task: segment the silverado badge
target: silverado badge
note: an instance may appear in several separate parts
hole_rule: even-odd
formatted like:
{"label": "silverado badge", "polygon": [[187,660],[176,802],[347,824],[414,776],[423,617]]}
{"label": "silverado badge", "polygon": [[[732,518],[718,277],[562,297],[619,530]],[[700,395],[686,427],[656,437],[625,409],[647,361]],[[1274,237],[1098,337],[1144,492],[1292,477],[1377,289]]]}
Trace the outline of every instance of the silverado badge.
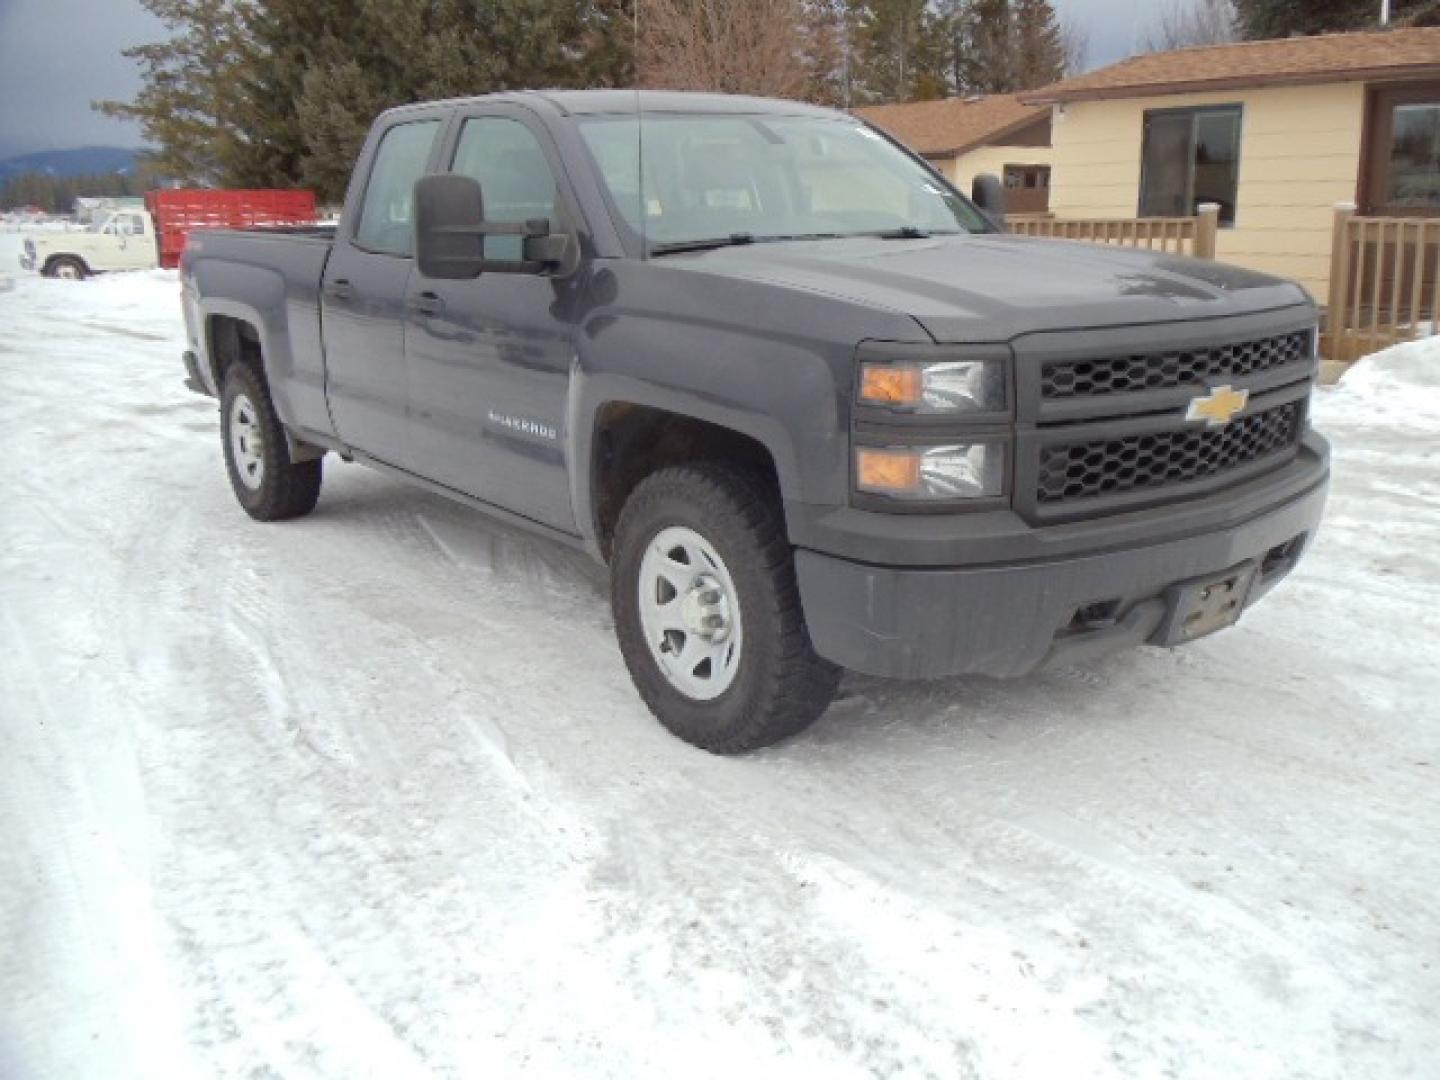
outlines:
{"label": "silverado badge", "polygon": [[1220,427],[1226,424],[1245,407],[1248,400],[1249,390],[1236,390],[1228,385],[1212,388],[1207,395],[1194,398],[1189,402],[1185,418],[1188,421],[1204,420],[1211,427]]}

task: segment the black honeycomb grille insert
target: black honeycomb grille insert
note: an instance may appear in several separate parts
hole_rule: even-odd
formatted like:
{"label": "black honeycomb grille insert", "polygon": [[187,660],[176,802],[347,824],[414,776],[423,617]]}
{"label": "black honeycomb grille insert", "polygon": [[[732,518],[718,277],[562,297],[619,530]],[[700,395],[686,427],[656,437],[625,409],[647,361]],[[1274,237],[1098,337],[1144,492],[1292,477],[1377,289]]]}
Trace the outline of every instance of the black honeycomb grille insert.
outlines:
{"label": "black honeycomb grille insert", "polygon": [[1047,400],[1076,398],[1196,385],[1217,377],[1242,376],[1274,369],[1306,358],[1310,348],[1310,331],[1298,332],[1246,342],[1184,351],[1091,359],[1047,362],[1042,367],[1042,397]]}
{"label": "black honeycomb grille insert", "polygon": [[1209,477],[1280,452],[1296,443],[1301,429],[1302,403],[1294,402],[1236,420],[1221,429],[1196,428],[1045,447],[1041,450],[1037,488],[1038,503],[1046,505],[1149,488],[1159,488]]}

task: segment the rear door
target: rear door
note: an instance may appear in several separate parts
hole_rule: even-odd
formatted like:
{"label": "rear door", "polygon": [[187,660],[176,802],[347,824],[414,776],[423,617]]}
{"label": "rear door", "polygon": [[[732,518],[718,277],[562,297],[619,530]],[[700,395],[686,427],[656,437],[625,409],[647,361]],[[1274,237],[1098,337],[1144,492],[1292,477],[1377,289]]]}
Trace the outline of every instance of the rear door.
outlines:
{"label": "rear door", "polygon": [[347,202],[345,220],[326,265],[321,286],[322,332],[325,350],[327,399],[337,434],[346,443],[382,461],[407,469],[413,465],[407,416],[408,388],[404,350],[405,296],[413,265],[413,185],[430,165],[444,123],[441,115],[399,118],[372,136],[372,148],[363,156]]}
{"label": "rear door", "polygon": [[[470,281],[439,281],[414,274],[409,283],[410,318],[406,340],[418,472],[440,483],[552,527],[573,532],[575,523],[566,463],[566,403],[585,274],[583,270],[564,281],[540,275],[487,272]],[[547,217],[555,230],[577,231],[581,221],[558,154],[544,126],[523,106],[496,104],[469,108],[460,114],[441,159],[441,170],[466,174],[481,182],[486,220],[515,222]],[[519,236],[486,237],[486,258],[519,261],[521,256]]]}

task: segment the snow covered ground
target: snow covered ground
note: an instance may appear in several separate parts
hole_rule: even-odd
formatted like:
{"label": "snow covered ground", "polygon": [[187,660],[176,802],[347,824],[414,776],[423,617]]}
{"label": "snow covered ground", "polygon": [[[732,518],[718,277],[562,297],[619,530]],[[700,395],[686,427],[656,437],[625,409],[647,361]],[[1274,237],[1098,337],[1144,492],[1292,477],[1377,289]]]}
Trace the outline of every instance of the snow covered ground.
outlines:
{"label": "snow covered ground", "polygon": [[283,527],[253,524],[234,504],[222,472],[215,405],[182,389],[176,279],[162,271],[70,284],[21,275],[0,236],[0,1077],[660,1077],[1435,1077],[1440,1064],[1440,348],[1392,353],[1319,396],[1317,421],[1336,441],[1336,481],[1324,534],[1300,570],[1237,628],[1180,652],[1148,649],[1011,683],[974,679],[915,685],[849,678],[844,697],[810,733],[773,750],[730,761],[693,751],[662,731],[633,694],[612,638],[601,573],[578,556],[362,469],[329,462],[318,512]]}

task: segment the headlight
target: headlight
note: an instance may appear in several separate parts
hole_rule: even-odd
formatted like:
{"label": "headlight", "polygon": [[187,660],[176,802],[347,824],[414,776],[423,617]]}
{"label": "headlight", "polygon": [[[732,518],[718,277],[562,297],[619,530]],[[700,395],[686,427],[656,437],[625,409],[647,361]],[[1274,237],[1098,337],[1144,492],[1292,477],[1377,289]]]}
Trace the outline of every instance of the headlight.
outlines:
{"label": "headlight", "polygon": [[860,404],[915,414],[982,414],[1003,412],[1007,406],[1004,364],[994,360],[954,360],[929,363],[901,362],[865,362],[860,365],[859,396]]}
{"label": "headlight", "polygon": [[1004,493],[1004,444],[996,442],[936,446],[898,447],[861,447],[856,450],[856,487],[861,492],[898,499],[935,502],[998,497]]}

